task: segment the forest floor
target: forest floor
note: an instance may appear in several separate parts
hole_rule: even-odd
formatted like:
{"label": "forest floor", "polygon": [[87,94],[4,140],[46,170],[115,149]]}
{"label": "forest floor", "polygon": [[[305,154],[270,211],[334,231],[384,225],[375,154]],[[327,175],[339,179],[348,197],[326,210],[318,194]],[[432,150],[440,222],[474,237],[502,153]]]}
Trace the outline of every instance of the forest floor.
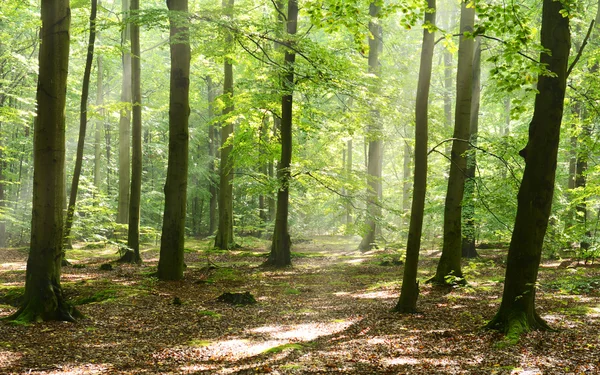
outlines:
{"label": "forest floor", "polygon": [[[232,252],[211,250],[209,241],[192,240],[187,243],[185,280],[177,282],[161,282],[152,276],[158,262],[158,248],[152,247],[143,250],[143,266],[113,264],[113,270],[100,271],[100,265],[118,258],[113,248],[79,248],[66,253],[74,265],[63,268],[62,284],[67,297],[86,317],[74,323],[50,322],[16,326],[0,320],[0,374],[254,374],[258,373],[295,374],[600,374],[600,269],[588,266],[565,267],[569,262],[543,262],[536,304],[540,313],[557,331],[526,333],[517,344],[507,342],[500,334],[480,329],[498,308],[502,291],[505,250],[480,250],[481,258],[463,263],[469,286],[447,290],[421,283],[418,315],[401,315],[391,312],[399,295],[402,267],[397,261],[401,253],[390,249],[361,253],[356,251],[357,239],[344,237],[317,237],[294,245],[293,267],[281,270],[260,267],[267,253],[265,242],[243,238],[244,248]],[[0,248],[0,318],[15,311],[25,280],[26,250]],[[257,300],[256,305],[234,306],[215,300],[225,291],[251,293]],[[424,280],[433,275],[439,252],[422,253],[419,277]]]}

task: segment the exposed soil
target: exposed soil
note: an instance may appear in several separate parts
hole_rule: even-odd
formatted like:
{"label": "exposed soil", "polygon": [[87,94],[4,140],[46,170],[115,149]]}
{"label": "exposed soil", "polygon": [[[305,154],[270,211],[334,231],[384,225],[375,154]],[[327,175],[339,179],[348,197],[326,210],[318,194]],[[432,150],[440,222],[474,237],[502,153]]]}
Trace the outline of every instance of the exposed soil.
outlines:
{"label": "exposed soil", "polygon": [[[67,255],[75,266],[63,268],[63,285],[66,295],[87,317],[75,323],[49,322],[20,326],[0,321],[0,374],[250,374],[261,373],[286,374],[600,374],[600,269],[589,267],[560,267],[560,262],[543,264],[537,300],[539,312],[558,331],[528,333],[516,344],[510,344],[498,333],[480,330],[497,310],[502,290],[504,250],[480,249],[481,259],[463,264],[470,286],[451,290],[440,289],[421,283],[420,314],[402,315],[391,312],[398,298],[402,267],[397,260],[402,254],[392,250],[380,250],[364,254],[356,251],[358,240],[339,237],[321,237],[295,245],[292,268],[280,270],[259,267],[266,257],[265,245],[254,241],[252,247],[230,252],[208,250],[208,242],[191,241],[187,246],[185,280],[178,282],[161,282],[150,276],[156,268],[158,251],[155,247],[143,252],[144,264],[140,266],[113,264],[112,271],[100,271],[100,265],[119,258],[113,249],[77,250]],[[26,251],[0,249],[0,318],[13,312],[24,283]],[[223,292],[250,292],[258,303],[240,306],[216,301]],[[433,274],[437,259],[423,253],[420,277],[423,281]]]}

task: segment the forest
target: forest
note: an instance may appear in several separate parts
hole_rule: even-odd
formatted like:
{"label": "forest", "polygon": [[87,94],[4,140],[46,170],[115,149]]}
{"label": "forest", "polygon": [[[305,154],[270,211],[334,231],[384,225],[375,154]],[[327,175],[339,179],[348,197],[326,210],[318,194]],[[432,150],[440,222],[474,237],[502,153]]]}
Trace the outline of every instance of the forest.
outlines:
{"label": "forest", "polygon": [[578,0],[167,0],[15,0],[0,2],[0,373],[13,374],[592,374],[600,373],[600,184],[600,1]]}

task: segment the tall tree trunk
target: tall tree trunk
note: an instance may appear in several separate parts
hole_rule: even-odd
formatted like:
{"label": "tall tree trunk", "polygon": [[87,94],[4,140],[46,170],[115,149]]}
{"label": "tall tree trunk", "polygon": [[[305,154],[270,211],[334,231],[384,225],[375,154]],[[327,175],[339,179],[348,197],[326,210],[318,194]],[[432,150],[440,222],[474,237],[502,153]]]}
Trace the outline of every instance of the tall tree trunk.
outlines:
{"label": "tall tree trunk", "polygon": [[[266,146],[269,142],[269,138],[268,134],[269,128],[269,118],[265,111],[262,121],[259,134],[259,157],[260,161],[259,164],[259,172],[264,176],[268,176],[268,165],[265,161],[267,154],[266,149],[265,151]],[[259,196],[259,216],[261,228],[265,226],[268,220],[268,214],[266,204],[268,198],[265,194],[261,193]]]}
{"label": "tall tree trunk", "polygon": [[463,196],[466,171],[466,158],[465,154],[468,145],[465,141],[469,139],[471,112],[472,86],[472,73],[474,41],[472,37],[464,34],[473,32],[474,18],[475,12],[473,7],[468,6],[468,2],[463,1],[461,10],[460,29],[461,34],[459,43],[455,118],[455,122],[451,155],[451,163],[444,212],[444,233],[442,255],[438,264],[435,276],[429,281],[439,284],[453,284],[457,282],[464,283],[461,267],[461,253],[462,241],[461,230],[462,212],[461,207]]}
{"label": "tall tree trunk", "polygon": [[[434,46],[434,31],[426,28],[423,32],[423,37],[415,113],[416,117],[415,136],[415,160],[414,175],[413,198],[411,208],[411,213],[406,255],[401,293],[394,310],[405,313],[412,313],[416,311],[416,305],[419,293],[417,278],[418,263],[423,221],[427,179],[427,153],[428,131],[428,105]],[[435,18],[436,0],[428,0],[428,8],[434,11],[425,15],[425,24],[435,27]]]}
{"label": "tall tree trunk", "polygon": [[188,162],[188,142],[189,138],[188,123],[190,109],[189,104],[190,62],[189,27],[187,26],[188,0],[168,0],[167,5],[170,12],[170,36],[171,44],[170,48],[171,62],[170,88],[169,125],[169,147],[167,177],[165,187],[165,205],[163,219],[160,254],[157,273],[160,280],[179,280],[183,278],[184,262],[184,247],[187,192]]}
{"label": "tall tree trunk", "polygon": [[[121,103],[123,106],[120,111],[119,132],[119,179],[118,202],[117,223],[127,224],[129,219],[130,179],[131,181],[130,170],[131,166],[130,157],[130,153],[131,145],[130,141],[131,133],[131,111],[130,107],[132,102],[132,57],[130,49],[132,31],[130,22],[126,21],[124,29],[122,33],[122,62],[123,70],[121,94]],[[130,0],[122,0],[122,7],[123,17],[130,17]]]}
{"label": "tall tree trunk", "polygon": [[98,194],[101,190],[101,159],[102,151],[101,146],[102,136],[102,132],[104,125],[104,109],[102,108],[104,103],[103,70],[103,60],[101,55],[96,56],[97,62],[97,79],[96,102],[96,106],[98,109],[98,118],[95,123],[94,146],[94,185]]}
{"label": "tall tree trunk", "polygon": [[[231,120],[228,116],[234,110],[233,91],[233,70],[232,59],[229,57],[225,57],[224,66],[224,85],[223,92],[225,107],[223,110],[223,115],[225,122],[221,128],[221,153],[218,212],[218,226],[215,238],[215,247],[221,249],[232,249],[235,245],[233,235],[233,168],[234,170],[233,160],[230,156],[233,147],[230,138],[233,133],[233,124]],[[223,0],[223,5],[224,13],[231,21],[233,14],[234,0]],[[227,35],[226,42],[229,50],[232,46],[233,40],[231,35]]]}
{"label": "tall tree trunk", "polygon": [[[291,242],[288,227],[289,195],[289,186],[291,178],[292,141],[293,109],[294,72],[295,54],[294,50],[287,49],[285,53],[285,67],[287,71],[282,81],[284,94],[282,98],[281,139],[281,158],[278,165],[277,174],[280,186],[277,195],[277,203],[275,219],[275,224],[270,255],[265,264],[272,265],[278,267],[283,267],[291,265]],[[287,25],[287,33],[289,37],[297,33],[298,4],[297,0],[288,0]],[[287,43],[293,43],[288,39]]]}
{"label": "tall tree trunk", "polygon": [[64,298],[60,282],[64,219],[63,215],[64,189],[65,139],[65,109],[69,51],[70,8],[68,0],[41,0],[41,13],[42,23],[37,94],[37,113],[34,132],[34,183],[30,250],[27,265],[24,300],[22,306],[7,319],[16,321],[27,322],[43,320],[56,320],[73,321],[78,315],[77,310],[67,304]]}
{"label": "tall tree trunk", "polygon": [[[475,184],[476,160],[476,148],[469,146],[469,153],[467,157],[467,166],[463,204],[463,216],[464,226],[462,242],[462,257],[467,258],[474,258],[478,257],[475,245],[475,199]],[[477,36],[475,43],[475,48],[473,60],[472,104],[471,109],[470,132],[470,144],[476,147],[478,138],[478,126],[479,114],[481,85],[480,87],[481,66],[480,62],[481,56],[481,37]]]}
{"label": "tall tree trunk", "polygon": [[75,164],[72,181],[64,231],[65,244],[68,244],[68,248],[72,248],[70,235],[72,226],[80,177],[81,173],[87,125],[87,114],[89,91],[89,86],[94,53],[94,46],[96,34],[96,24],[97,0],[91,0],[90,29],[89,40],[82,84],[82,90],[80,108],[80,125]]}
{"label": "tall tree trunk", "polygon": [[[2,133],[2,122],[0,122],[0,248],[4,248],[6,245],[6,220],[4,219],[6,214],[5,189],[5,180],[4,174],[5,164],[4,160],[2,143],[3,139],[1,135]],[[3,104],[3,99],[0,103],[0,108]]]}
{"label": "tall tree trunk", "polygon": [[[406,216],[411,208],[410,195],[411,184],[410,180],[411,156],[413,151],[409,143],[405,142],[404,146],[403,159],[403,185],[402,208],[403,212]],[[402,218],[402,227],[404,228],[406,219]]]}
{"label": "tall tree trunk", "polygon": [[209,134],[208,138],[209,158],[209,180],[208,178],[210,199],[209,206],[209,221],[208,234],[212,235],[215,230],[217,222],[217,203],[218,199],[217,192],[216,170],[215,166],[217,157],[217,148],[216,146],[218,141],[217,130],[213,124],[214,112],[215,89],[211,77],[207,75],[206,79],[207,89],[208,111],[209,125],[208,130]]}
{"label": "tall tree trunk", "polygon": [[[141,116],[142,112],[141,93],[140,48],[140,40],[139,25],[133,23],[131,27],[132,63],[132,161],[131,188],[128,215],[129,213],[128,238],[127,244],[128,249],[120,260],[124,262],[141,263],[139,236],[140,228],[140,213],[141,191],[142,167],[142,120]],[[131,0],[131,6],[130,11],[136,15],[139,10],[139,0]]]}
{"label": "tall tree trunk", "polygon": [[520,153],[525,159],[525,168],[519,192],[516,218],[508,254],[504,289],[500,309],[486,327],[506,333],[511,338],[515,339],[522,333],[532,330],[548,328],[547,324],[538,314],[535,309],[535,287],[541,258],[542,246],[549,220],[553,196],[561,124],[566,86],[566,74],[570,45],[569,17],[563,17],[564,8],[562,2],[550,0],[543,0],[543,6],[541,36],[541,44],[549,53],[541,52],[540,60],[553,75],[544,74],[539,76],[533,117],[529,127],[529,137],[527,145]]}
{"label": "tall tree trunk", "polygon": [[[346,147],[347,151],[346,170],[346,175],[349,180],[352,176],[353,154],[353,139],[348,139]],[[346,211],[346,228],[350,227],[353,223],[353,210],[351,198],[347,196]]]}
{"label": "tall tree trunk", "polygon": [[[376,235],[381,217],[380,195],[381,189],[381,182],[383,159],[382,151],[383,145],[383,130],[380,117],[379,110],[375,108],[371,110],[371,122],[367,131],[368,147],[367,172],[368,180],[367,203],[367,218],[366,223],[367,231],[363,236],[362,240],[358,248],[362,251],[366,251],[377,247],[376,242]],[[371,2],[369,13],[371,17],[369,24],[369,30],[372,36],[369,40],[369,55],[368,59],[369,67],[369,73],[374,75],[378,78],[373,84],[371,88],[373,96],[379,95],[379,78],[381,72],[379,58],[380,49],[382,48],[382,30],[381,26],[378,22],[380,7],[376,2]]]}

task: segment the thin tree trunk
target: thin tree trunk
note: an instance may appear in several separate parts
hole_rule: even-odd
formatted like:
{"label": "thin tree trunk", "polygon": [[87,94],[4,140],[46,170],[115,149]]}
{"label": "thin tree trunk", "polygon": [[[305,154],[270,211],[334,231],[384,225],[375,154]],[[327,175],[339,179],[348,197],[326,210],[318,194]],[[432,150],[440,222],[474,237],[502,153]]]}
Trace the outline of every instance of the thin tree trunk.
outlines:
{"label": "thin tree trunk", "polygon": [[103,71],[103,63],[102,56],[96,56],[97,62],[97,80],[96,103],[98,110],[98,118],[95,123],[94,150],[94,185],[98,194],[101,190],[101,159],[102,151],[101,146],[104,117],[104,109],[102,108],[104,103]]}
{"label": "thin tree trunk", "polygon": [[[6,245],[6,221],[3,219],[6,214],[5,189],[5,180],[4,173],[5,165],[3,153],[2,140],[2,122],[0,122],[0,219],[0,248],[4,248]],[[3,99],[0,103],[0,108],[3,104]]]}
{"label": "thin tree trunk", "polygon": [[[219,216],[217,232],[215,238],[215,247],[221,249],[229,250],[235,247],[233,235],[233,168],[234,170],[233,160],[230,156],[233,147],[230,138],[233,133],[233,125],[232,120],[226,117],[234,110],[233,93],[233,67],[231,58],[226,57],[224,63],[224,85],[223,92],[225,107],[222,113],[226,123],[221,126],[221,152],[218,211]],[[234,0],[223,0],[224,13],[229,19],[233,19],[233,14]],[[227,35],[226,41],[228,48],[232,47],[233,40],[231,35]]]}
{"label": "thin tree trunk", "polygon": [[[417,280],[418,263],[423,222],[427,180],[427,153],[428,131],[428,105],[434,48],[435,44],[435,32],[425,29],[423,33],[423,37],[415,113],[416,117],[415,136],[415,158],[414,177],[413,198],[411,208],[411,213],[406,255],[401,293],[395,310],[404,313],[412,313],[416,311],[416,305],[419,293],[419,288]],[[428,0],[428,8],[435,11],[425,14],[425,23],[435,27],[435,15],[436,4],[435,0]]]}
{"label": "thin tree trunk", "polygon": [[188,11],[188,0],[168,0],[167,5],[170,12],[171,65],[170,84],[169,129],[169,147],[167,177],[165,187],[165,205],[163,219],[160,254],[157,273],[160,280],[179,280],[183,278],[184,260],[185,221],[186,217],[188,165],[188,144],[189,136],[188,125],[189,113],[190,59],[189,30],[186,19]]}
{"label": "thin tree trunk", "polygon": [[[275,219],[275,225],[270,254],[266,264],[272,265],[278,267],[283,267],[291,265],[291,242],[288,227],[289,195],[289,186],[291,178],[292,140],[294,72],[295,52],[288,49],[285,53],[285,66],[287,71],[282,81],[284,93],[282,97],[281,138],[281,157],[277,171],[277,176],[280,184],[277,196],[277,203]],[[297,0],[288,0],[287,27],[287,34],[290,36],[295,35],[297,31],[298,9],[298,4]]]}
{"label": "thin tree trunk", "polygon": [[[127,224],[129,219],[129,209],[131,170],[130,152],[131,146],[130,140],[131,134],[131,111],[130,107],[132,102],[132,55],[130,51],[130,47],[132,31],[132,24],[127,20],[122,35],[122,58],[123,72],[121,94],[121,103],[123,106],[120,111],[119,132],[119,183],[117,223]],[[122,0],[122,11],[124,17],[130,17],[130,0]]]}
{"label": "thin tree trunk", "polygon": [[214,111],[215,89],[211,77],[207,75],[206,79],[207,89],[208,111],[209,126],[208,130],[209,134],[208,138],[209,158],[209,180],[208,178],[210,199],[209,206],[209,223],[208,234],[212,235],[215,230],[217,222],[217,203],[218,199],[217,192],[216,170],[215,166],[217,158],[217,152],[216,147],[218,140],[217,131],[213,123]]}
{"label": "thin tree trunk", "polygon": [[89,86],[94,53],[94,48],[96,33],[96,24],[97,0],[91,0],[90,29],[89,40],[82,84],[82,90],[80,108],[80,127],[76,153],[76,157],[66,218],[64,233],[65,244],[68,248],[72,248],[70,234],[73,221],[77,195],[83,160],[83,156],[87,126],[87,114],[89,91]]}
{"label": "thin tree trunk", "polygon": [[[347,155],[346,174],[347,178],[350,179],[352,175],[353,153],[353,139],[348,139],[346,147],[347,151]],[[346,228],[352,226],[353,222],[353,210],[351,198],[347,196],[346,211]]]}
{"label": "thin tree trunk", "polygon": [[444,234],[442,254],[435,275],[430,281],[439,284],[446,284],[465,283],[461,268],[461,259],[462,237],[461,233],[462,211],[462,204],[466,171],[466,159],[465,154],[468,144],[464,141],[469,139],[471,112],[472,86],[472,72],[474,43],[473,38],[464,34],[473,32],[474,18],[475,12],[473,7],[468,6],[468,2],[462,2],[460,28],[461,35],[459,45],[457,75],[457,81],[454,138],[458,139],[453,142],[451,154],[451,163],[444,212]]}
{"label": "thin tree trunk", "polygon": [[[137,263],[141,263],[139,236],[140,232],[140,213],[141,191],[142,167],[142,122],[141,91],[140,50],[140,40],[139,25],[133,23],[131,27],[132,61],[132,99],[133,103],[132,110],[132,163],[131,186],[129,209],[128,241],[127,243],[128,249],[120,260],[124,262]],[[130,11],[136,15],[139,10],[139,0],[131,0],[131,7]]]}
{"label": "thin tree trunk", "polygon": [[[411,208],[410,195],[411,183],[410,179],[411,159],[411,155],[413,151],[409,143],[405,142],[404,146],[403,159],[403,189],[402,208],[405,215],[409,212]],[[405,218],[402,221],[403,228],[405,224]]]}
{"label": "thin tree trunk", "polygon": [[[478,257],[475,245],[475,205],[475,184],[476,160],[476,149],[469,145],[469,153],[467,157],[467,166],[463,204],[463,219],[464,223],[462,243],[462,257],[467,258],[474,258]],[[478,127],[481,89],[480,85],[481,67],[480,61],[481,55],[481,37],[476,37],[473,66],[472,98],[470,128],[470,144],[476,147],[478,138]]]}
{"label": "thin tree trunk", "polygon": [[41,320],[53,320],[74,321],[78,316],[78,312],[65,301],[60,282],[64,222],[63,211],[64,198],[65,130],[65,111],[69,48],[70,9],[68,0],[41,0],[41,13],[42,23],[37,94],[37,113],[34,131],[34,183],[30,250],[27,265],[24,299],[22,306],[7,319],[26,323]]}
{"label": "thin tree trunk", "polygon": [[539,76],[533,116],[529,129],[529,137],[527,145],[520,153],[525,159],[525,168],[518,196],[517,214],[508,254],[504,289],[500,309],[486,327],[506,333],[512,339],[516,339],[522,333],[537,329],[547,329],[548,325],[539,315],[535,309],[535,292],[543,242],[550,216],[554,190],[560,132],[566,86],[566,74],[570,45],[569,18],[563,16],[564,7],[560,1],[544,0],[543,5],[541,36],[541,45],[549,51],[541,53],[540,60],[554,76],[544,74]]}
{"label": "thin tree trunk", "polygon": [[[381,122],[379,110],[375,108],[371,110],[371,122],[367,131],[368,145],[367,173],[368,179],[367,204],[367,218],[366,223],[367,231],[363,236],[362,240],[358,248],[362,251],[366,251],[377,247],[375,238],[378,231],[379,222],[381,218],[380,194],[381,190],[381,182],[383,158],[382,152],[383,144],[383,130]],[[369,40],[369,73],[376,76],[377,80],[373,85],[371,89],[373,97],[379,95],[379,79],[381,71],[379,60],[379,55],[382,44],[382,26],[373,19],[379,18],[380,6],[375,2],[371,2],[369,13],[372,19],[369,23],[369,29],[372,36]]]}

